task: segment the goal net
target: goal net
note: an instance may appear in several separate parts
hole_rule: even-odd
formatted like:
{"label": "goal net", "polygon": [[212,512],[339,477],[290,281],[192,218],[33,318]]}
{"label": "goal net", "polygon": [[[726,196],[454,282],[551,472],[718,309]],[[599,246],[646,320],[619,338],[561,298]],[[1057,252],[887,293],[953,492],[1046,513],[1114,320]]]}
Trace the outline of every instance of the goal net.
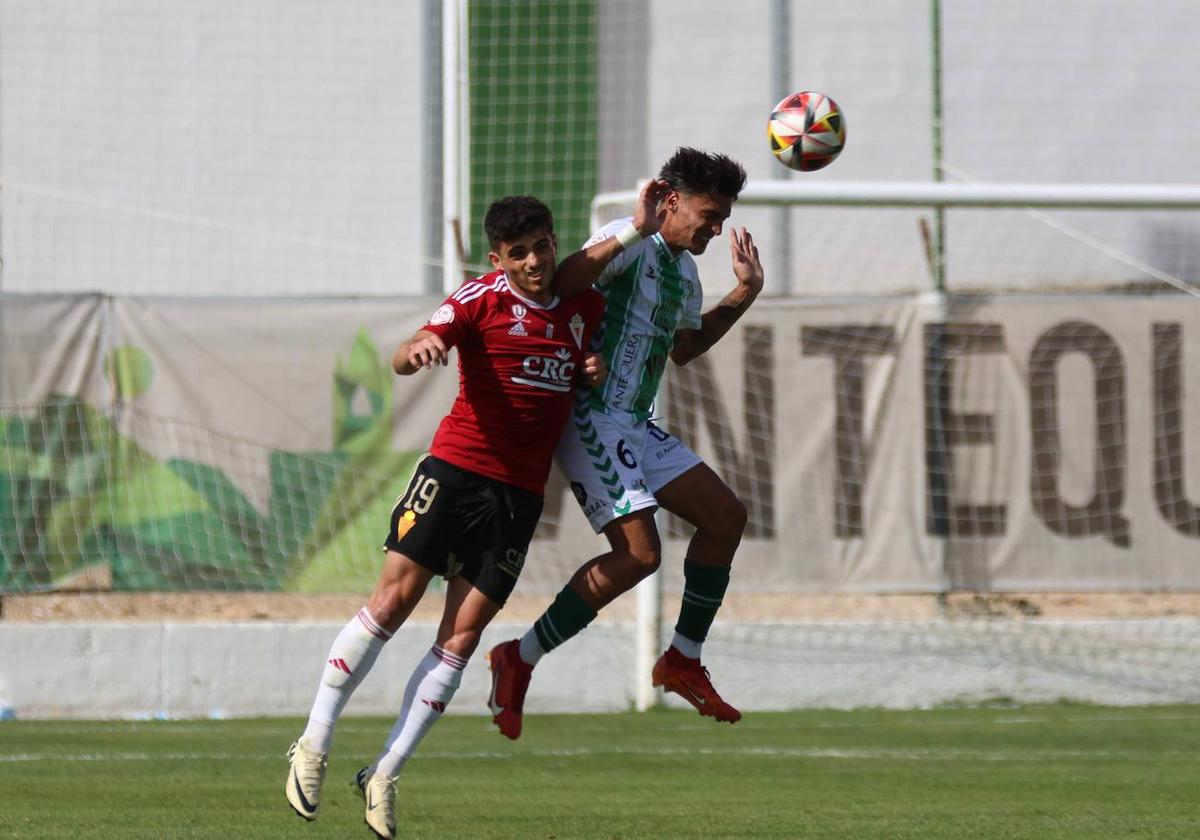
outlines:
{"label": "goal net", "polygon": [[[373,586],[387,513],[453,397],[454,373],[397,381],[388,365],[392,349],[426,321],[448,280],[488,265],[480,220],[490,202],[509,193],[541,196],[555,212],[560,257],[630,205],[594,197],[633,190],[681,144],[725,152],[745,164],[752,186],[928,180],[932,160],[929,20],[904,6],[853,1],[802,16],[792,2],[734,4],[723,0],[359,3],[265,0],[219,11],[182,2],[0,2],[0,595],[103,588],[120,591],[366,592]],[[718,471],[749,507],[749,521],[715,639],[717,665],[777,663],[788,676],[764,703],[832,703],[818,688],[884,675],[899,650],[911,654],[904,667],[1013,668],[984,690],[966,679],[954,697],[1028,683],[1123,686],[1117,698],[1200,697],[1196,657],[1200,566],[1200,211],[763,205],[747,197],[729,224],[748,227],[766,266],[767,289],[739,324],[708,355],[669,373],[658,410],[664,422]],[[1194,183],[1200,181],[1191,139],[1200,134],[1190,2],[1165,2],[1152,19],[1127,4],[947,4],[941,35],[945,150],[938,176],[948,182]],[[775,163],[764,134],[769,108],[786,92],[816,88],[836,97],[849,124],[846,153],[828,169],[807,176]],[[546,509],[517,594],[544,603],[603,542],[591,534],[557,473],[547,489]],[[664,616],[669,627],[691,528],[665,515]],[[727,247],[717,241],[697,260],[711,304],[732,287]],[[946,294],[935,294],[931,263],[944,257]]]}

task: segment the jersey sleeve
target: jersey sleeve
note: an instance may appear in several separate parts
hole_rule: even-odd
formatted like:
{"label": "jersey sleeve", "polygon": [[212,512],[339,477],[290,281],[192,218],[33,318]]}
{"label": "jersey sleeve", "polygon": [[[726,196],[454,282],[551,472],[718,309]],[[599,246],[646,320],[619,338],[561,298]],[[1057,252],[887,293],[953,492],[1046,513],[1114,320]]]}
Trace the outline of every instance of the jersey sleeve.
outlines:
{"label": "jersey sleeve", "polygon": [[464,304],[457,299],[461,289],[444,301],[431,315],[427,322],[421,329],[438,335],[449,349],[458,344],[474,322],[477,314],[470,303]]}
{"label": "jersey sleeve", "polygon": [[594,336],[600,328],[603,321],[605,306],[605,300],[602,294],[594,290],[589,290],[588,300],[586,302],[585,319],[589,332],[589,337]]}
{"label": "jersey sleeve", "polygon": [[[625,249],[610,261],[601,272],[597,282],[600,286],[605,284],[631,264],[635,258],[634,254],[639,246],[636,245],[629,249]],[[599,230],[584,244],[584,248],[613,237],[623,228],[632,222],[632,216],[608,223]]]}

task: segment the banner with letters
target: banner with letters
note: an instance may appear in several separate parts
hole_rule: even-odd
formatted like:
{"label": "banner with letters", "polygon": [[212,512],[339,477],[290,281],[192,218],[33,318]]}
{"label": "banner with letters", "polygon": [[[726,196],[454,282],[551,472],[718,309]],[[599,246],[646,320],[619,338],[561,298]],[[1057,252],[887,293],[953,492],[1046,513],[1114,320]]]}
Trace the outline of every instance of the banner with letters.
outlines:
{"label": "banner with letters", "polygon": [[[731,583],[737,592],[1200,589],[1200,361],[1200,302],[1185,296],[1078,295],[871,299],[848,301],[760,300],[714,349],[683,368],[671,366],[658,404],[659,424],[697,450],[747,504],[749,520]],[[0,298],[0,592],[72,586],[84,573],[117,589],[242,589],[367,592],[375,581],[389,513],[459,385],[453,367],[396,378],[390,353],[434,312],[438,299],[212,300],[5,295]],[[554,593],[581,562],[605,549],[604,540],[591,533],[562,477],[552,471],[544,515],[518,586],[524,591]],[[667,588],[676,588],[692,527],[662,515]]]}

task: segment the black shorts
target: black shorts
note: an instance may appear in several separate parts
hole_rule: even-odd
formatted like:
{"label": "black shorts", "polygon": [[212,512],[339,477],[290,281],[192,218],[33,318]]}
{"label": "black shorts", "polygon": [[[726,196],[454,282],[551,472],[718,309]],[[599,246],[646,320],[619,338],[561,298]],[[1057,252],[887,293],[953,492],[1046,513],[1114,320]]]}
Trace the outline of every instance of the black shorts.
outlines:
{"label": "black shorts", "polygon": [[448,579],[460,575],[497,604],[503,605],[513,590],[524,562],[525,554],[542,511],[544,497],[524,489],[462,469],[428,454],[418,463],[407,489],[394,506],[385,548],[402,554],[429,570]]}

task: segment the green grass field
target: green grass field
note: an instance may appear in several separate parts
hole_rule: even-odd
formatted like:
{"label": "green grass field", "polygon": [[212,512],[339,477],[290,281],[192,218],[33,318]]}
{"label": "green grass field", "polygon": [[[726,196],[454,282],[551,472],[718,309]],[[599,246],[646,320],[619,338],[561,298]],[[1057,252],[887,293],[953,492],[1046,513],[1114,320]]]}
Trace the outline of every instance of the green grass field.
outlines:
{"label": "green grass field", "polygon": [[[400,783],[401,838],[856,838],[1200,838],[1200,707],[1100,707],[1060,705],[1042,707],[751,714],[736,726],[717,725],[684,712],[529,717],[522,740],[508,743],[479,716],[448,716],[432,731]],[[376,751],[391,722],[383,719],[347,718],[339,729],[319,821],[309,825],[292,815],[283,798],[284,752],[302,724],[296,719],[175,722],[0,722],[0,836],[27,838],[300,838],[370,837],[348,780]]]}

